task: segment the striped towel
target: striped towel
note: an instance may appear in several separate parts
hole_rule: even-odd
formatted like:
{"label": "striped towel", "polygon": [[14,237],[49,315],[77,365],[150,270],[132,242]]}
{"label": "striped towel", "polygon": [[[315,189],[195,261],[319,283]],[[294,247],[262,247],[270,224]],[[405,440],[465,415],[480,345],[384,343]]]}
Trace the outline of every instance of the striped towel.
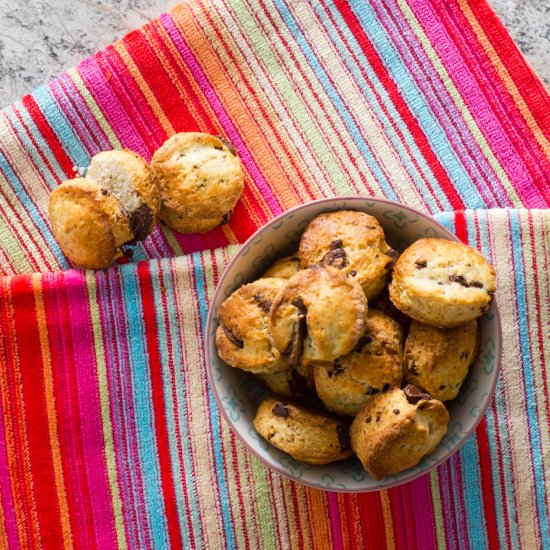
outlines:
{"label": "striped towel", "polygon": [[[547,371],[550,355],[550,210],[550,101],[548,95],[484,0],[375,0],[307,2],[303,0],[191,0],[104,50],[0,114],[0,388],[0,548],[393,548],[550,548],[550,391]],[[345,495],[308,489],[266,469],[238,443],[220,416],[206,381],[202,338],[209,301],[225,265],[240,243],[273,216],[307,200],[348,193],[387,197],[428,212],[486,255],[496,267],[504,334],[503,367],[494,399],[476,433],[457,454],[431,474],[402,487],[370,494]],[[47,217],[48,193],[100,150],[126,146],[147,157],[173,132],[191,130],[225,135],[235,144],[243,161],[247,187],[229,225],[202,235],[181,235],[159,226],[137,250],[134,263],[95,273],[72,270],[52,237]]]}

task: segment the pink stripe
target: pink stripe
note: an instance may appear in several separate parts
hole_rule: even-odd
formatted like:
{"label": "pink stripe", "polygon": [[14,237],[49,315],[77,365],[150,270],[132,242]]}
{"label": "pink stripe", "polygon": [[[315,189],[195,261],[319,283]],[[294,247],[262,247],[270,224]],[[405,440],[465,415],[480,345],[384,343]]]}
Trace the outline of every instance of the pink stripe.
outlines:
{"label": "pink stripe", "polygon": [[[550,167],[541,154],[533,154],[533,134],[518,127],[517,116],[511,116],[505,100],[509,95],[506,89],[495,90],[499,87],[499,79],[489,79],[486,64],[482,64],[481,56],[474,54],[473,46],[477,40],[468,29],[460,28],[469,47],[462,50],[469,58],[463,58],[455,43],[450,37],[440,19],[446,11],[442,9],[440,15],[436,14],[433,5],[422,0],[408,0],[440,60],[453,78],[453,82],[465,103],[470,107],[470,111],[493,152],[514,184],[516,191],[524,201],[525,206],[536,207],[547,207],[544,199],[532,184],[532,178],[539,179],[544,178]],[[498,96],[498,100],[489,101],[488,96]],[[529,167],[522,160],[530,160]],[[533,176],[530,172],[529,168],[537,173]],[[527,146],[525,141],[530,141],[531,145]],[[455,9],[451,6],[447,5],[447,9]],[[511,138],[512,132],[516,139]]]}
{"label": "pink stripe", "polygon": [[228,138],[238,149],[242,161],[268,205],[273,215],[282,213],[282,208],[245,145],[243,140],[225,111],[215,92],[191,51],[168,14],[162,14],[159,18],[176,47],[180,53],[218,118]]}
{"label": "pink stripe", "polygon": [[435,521],[429,476],[426,475],[411,482],[408,486],[410,492],[412,504],[412,508],[415,512],[414,516],[420,520],[415,523],[416,538],[418,547],[427,550],[431,548],[437,548]]}
{"label": "pink stripe", "polygon": [[332,549],[335,550],[343,550],[342,529],[340,518],[340,514],[337,494],[332,492],[328,492],[327,495],[328,508],[333,542]]}

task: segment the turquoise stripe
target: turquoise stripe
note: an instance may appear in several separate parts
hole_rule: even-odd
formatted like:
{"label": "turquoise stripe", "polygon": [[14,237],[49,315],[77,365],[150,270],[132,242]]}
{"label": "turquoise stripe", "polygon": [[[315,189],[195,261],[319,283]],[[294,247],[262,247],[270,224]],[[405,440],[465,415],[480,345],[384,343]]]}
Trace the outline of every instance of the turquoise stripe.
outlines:
{"label": "turquoise stripe", "polygon": [[375,46],[387,69],[398,86],[400,93],[418,122],[432,148],[451,179],[458,193],[469,208],[485,208],[485,203],[457,155],[445,132],[428,104],[425,96],[418,88],[407,66],[396,52],[395,46],[380,23],[376,14],[367,2],[354,0],[352,4],[352,8],[372,44]]}
{"label": "turquoise stripe", "polygon": [[[337,28],[332,23],[324,10],[317,6],[313,8],[319,16],[324,26],[338,50],[344,63],[353,76],[356,83],[367,99],[368,104],[382,124],[384,132],[397,152],[407,171],[414,181],[415,185],[432,212],[441,210],[434,198],[435,194],[440,200],[444,209],[451,209],[451,205],[408,129],[368,61],[339,11],[332,4],[327,7],[338,24]],[[366,73],[368,81],[379,96],[379,100],[367,83],[358,65],[349,55],[347,48],[351,49]],[[393,120],[398,127],[402,134],[404,141],[398,136],[391,123]],[[422,179],[421,173],[429,182],[433,190],[431,192]],[[411,163],[411,158],[415,159],[420,168],[421,172]],[[389,118],[381,109],[379,101],[383,104],[388,112]],[[345,36],[345,44],[340,37],[337,29]]]}
{"label": "turquoise stripe", "polygon": [[[222,431],[220,423],[220,417],[215,398],[209,385],[208,390],[210,419],[212,428],[211,433],[212,444],[215,458],[219,492],[218,499],[221,508],[225,534],[226,536],[226,548],[231,549],[235,548],[235,533],[230,511],[230,502],[227,479],[225,471],[222,447]],[[207,294],[205,286],[205,275],[201,259],[201,253],[193,253],[191,256],[195,273],[195,282],[201,322],[201,328],[202,332],[200,338],[205,333],[208,310],[208,305],[206,299]]]}
{"label": "turquoise stripe", "polygon": [[393,200],[397,200],[397,196],[386,176],[381,169],[373,154],[371,149],[358,128],[349,111],[343,102],[340,96],[332,84],[326,72],[322,67],[297,23],[293,18],[283,0],[275,0],[275,4],[280,14],[306,58],[316,76],[344,122],[345,125],[358,148],[364,156],[369,167],[379,184],[382,188],[386,197]]}
{"label": "turquoise stripe", "polygon": [[550,548],[550,533],[548,519],[548,512],[545,500],[546,495],[544,478],[545,472],[541,451],[542,447],[540,437],[536,397],[534,389],[535,383],[530,347],[529,343],[530,337],[527,313],[527,299],[523,255],[522,250],[523,246],[518,212],[514,209],[510,214],[514,268],[516,283],[516,298],[522,360],[524,379],[526,391],[526,404],[528,419],[528,426],[530,437],[536,497],[541,535],[544,548]]}
{"label": "turquoise stripe", "polygon": [[143,477],[145,498],[149,528],[155,549],[169,548],[167,527],[160,472],[160,465],[158,460],[153,407],[152,402],[151,376],[148,360],[148,354],[144,338],[145,330],[143,322],[143,311],[141,305],[141,294],[137,270],[137,264],[127,264],[121,272],[121,279],[126,322],[126,335],[132,376],[134,407],[135,430],[137,435],[140,466]]}

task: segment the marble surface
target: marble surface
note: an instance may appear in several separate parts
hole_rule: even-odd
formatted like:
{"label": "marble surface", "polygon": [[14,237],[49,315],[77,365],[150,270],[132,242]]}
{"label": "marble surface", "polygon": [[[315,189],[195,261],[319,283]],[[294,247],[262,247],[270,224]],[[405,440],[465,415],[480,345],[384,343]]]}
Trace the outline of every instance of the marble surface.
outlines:
{"label": "marble surface", "polygon": [[[10,0],[0,0],[0,88],[0,106],[5,106],[84,59],[148,20],[167,10],[176,0],[25,0],[21,2]],[[550,86],[550,0],[489,0],[511,34],[532,65],[545,82]]]}

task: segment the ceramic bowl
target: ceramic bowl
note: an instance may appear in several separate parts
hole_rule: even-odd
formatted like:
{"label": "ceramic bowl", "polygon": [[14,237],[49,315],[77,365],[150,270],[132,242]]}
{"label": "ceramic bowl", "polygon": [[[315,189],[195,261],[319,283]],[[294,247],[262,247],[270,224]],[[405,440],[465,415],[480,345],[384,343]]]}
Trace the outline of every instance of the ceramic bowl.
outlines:
{"label": "ceramic bowl", "polygon": [[376,217],[384,229],[387,242],[400,252],[417,239],[425,237],[436,237],[457,241],[457,237],[430,217],[409,207],[384,200],[366,197],[341,197],[315,201],[294,208],[272,220],[254,234],[241,248],[226,268],[218,284],[209,312],[205,341],[209,380],[222,415],[241,442],[268,467],[298,482],[320,489],[345,492],[365,492],[384,489],[405,483],[425,474],[446,460],[458,450],[471,435],[482,418],[494,392],[500,364],[501,346],[500,320],[495,300],[489,312],[480,318],[481,342],[477,362],[472,366],[457,398],[447,403],[450,416],[448,431],[434,453],[422,460],[418,465],[399,474],[376,480],[369,476],[356,458],[321,466],[312,466],[295,460],[287,454],[272,446],[255,431],[252,424],[258,405],[267,392],[241,371],[225,364],[218,356],[215,344],[218,310],[223,301],[242,285],[257,279],[276,258],[287,254],[296,249],[301,235],[310,220],[322,212],[348,209],[365,212]]}

